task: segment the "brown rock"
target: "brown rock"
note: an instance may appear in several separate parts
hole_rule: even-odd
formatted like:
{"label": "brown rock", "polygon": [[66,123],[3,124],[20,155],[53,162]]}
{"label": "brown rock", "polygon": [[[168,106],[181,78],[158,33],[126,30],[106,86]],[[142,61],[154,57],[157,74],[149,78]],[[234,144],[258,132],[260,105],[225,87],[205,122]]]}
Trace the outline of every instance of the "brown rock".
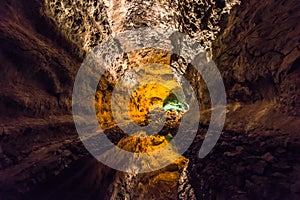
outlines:
{"label": "brown rock", "polygon": [[254,173],[259,174],[257,175],[262,175],[264,173],[265,169],[265,168],[267,165],[268,164],[264,161],[258,161],[260,162],[256,162],[258,163],[254,165],[252,169]]}
{"label": "brown rock", "polygon": [[272,174],[272,177],[284,179],[288,177],[287,176],[279,172],[276,172]]}
{"label": "brown rock", "polygon": [[276,153],[281,154],[288,152],[285,150],[287,149],[285,149],[281,147],[280,147],[276,149]]}
{"label": "brown rock", "polygon": [[240,146],[237,146],[236,149],[236,151],[240,153],[241,152],[244,150],[244,147]]}
{"label": "brown rock", "polygon": [[291,186],[291,191],[296,193],[300,193],[300,181],[297,182]]}
{"label": "brown rock", "polygon": [[62,154],[62,156],[68,157],[72,155],[72,152],[69,150],[64,150]]}
{"label": "brown rock", "polygon": [[229,157],[233,157],[239,154],[239,152],[227,152],[229,151],[223,153],[225,154],[222,154]]}
{"label": "brown rock", "polygon": [[270,153],[269,152],[260,157],[262,158],[262,159],[268,162],[272,162],[274,160],[274,156]]}

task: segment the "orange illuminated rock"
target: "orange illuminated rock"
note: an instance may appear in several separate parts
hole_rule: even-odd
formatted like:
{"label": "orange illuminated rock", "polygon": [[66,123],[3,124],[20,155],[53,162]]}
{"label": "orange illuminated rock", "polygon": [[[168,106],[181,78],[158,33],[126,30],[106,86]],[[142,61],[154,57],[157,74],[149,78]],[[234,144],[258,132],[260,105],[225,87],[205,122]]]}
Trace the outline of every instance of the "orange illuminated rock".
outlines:
{"label": "orange illuminated rock", "polygon": [[[150,114],[154,109],[159,108],[163,109],[164,102],[169,95],[174,93],[182,99],[184,99],[184,95],[178,82],[174,75],[174,69],[170,66],[171,58],[171,54],[160,50],[148,49],[147,49],[130,52],[123,58],[115,62],[111,70],[106,72],[99,81],[98,90],[95,96],[95,106],[99,123],[104,130],[121,124],[123,125],[132,122],[142,126],[146,125],[150,123]],[[118,72],[119,76],[115,76],[116,72]]]}

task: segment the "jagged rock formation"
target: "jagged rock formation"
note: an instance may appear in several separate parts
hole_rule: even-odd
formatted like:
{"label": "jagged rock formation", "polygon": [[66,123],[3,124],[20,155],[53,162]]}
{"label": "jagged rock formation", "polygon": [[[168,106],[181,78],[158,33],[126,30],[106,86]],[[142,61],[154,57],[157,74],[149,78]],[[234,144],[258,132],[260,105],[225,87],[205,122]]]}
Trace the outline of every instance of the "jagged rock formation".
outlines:
{"label": "jagged rock formation", "polygon": [[[239,1],[220,0],[212,1],[185,0],[181,1],[146,1],[106,0],[102,1],[32,0],[25,1],[3,0],[0,6],[0,35],[1,41],[0,58],[1,62],[0,121],[0,199],[87,199],[134,198],[191,199],[299,199],[299,165],[299,64],[299,4],[297,0]],[[205,134],[205,128],[209,121],[209,110],[204,110],[201,128],[191,147],[184,155],[189,160],[187,165],[175,163],[161,170],[147,174],[131,175],[113,170],[100,164],[88,154],[77,136],[71,113],[71,97],[74,78],[84,56],[97,44],[116,32],[142,26],[167,27],[178,29],[194,37],[207,48],[212,55],[223,76],[229,100],[226,127],[215,149],[205,159],[198,159],[197,154]],[[185,76],[190,78],[194,73],[181,58],[171,55],[167,62]],[[201,100],[201,109],[209,108],[206,87],[200,87],[200,77],[194,77],[192,84]],[[106,133],[121,146],[125,138],[119,136],[119,129],[107,129]],[[129,55],[114,66],[120,66],[130,60]],[[134,55],[136,60],[142,53],[138,52]],[[124,72],[114,74],[120,76]],[[113,70],[107,74],[113,75]],[[106,81],[101,86],[107,86]]]}
{"label": "jagged rock formation", "polygon": [[216,37],[223,27],[220,25],[222,20],[230,11],[234,6],[239,4],[240,0],[208,1],[199,0],[189,1],[177,1],[165,0],[161,1],[149,0],[143,1],[139,0],[131,1],[123,0],[119,1],[115,0],[85,1],[78,0],[74,1],[70,1],[64,0],[60,1],[56,0],[45,0],[45,6],[44,11],[47,16],[55,22],[65,36],[77,46],[80,55],[84,55],[110,34],[122,31],[145,26],[154,27],[173,28],[192,35],[198,39],[201,44],[210,49],[212,41],[216,39]]}
{"label": "jagged rock formation", "polygon": [[1,151],[0,173],[1,199],[18,198],[49,177],[60,173],[70,162],[78,159],[87,153],[79,142],[70,112],[71,108],[71,96],[72,85],[76,71],[80,64],[79,60],[66,50],[71,46],[55,29],[40,10],[42,5],[35,1],[29,1],[22,3],[15,1],[3,1],[0,6],[1,12],[0,32],[1,42],[1,102]]}
{"label": "jagged rock formation", "polygon": [[[118,172],[112,188],[110,194],[112,194],[110,199],[177,199],[178,185],[181,174],[187,167],[188,159],[181,156],[166,167],[152,172],[139,174],[137,173],[128,173]],[[119,142],[118,146],[128,151],[134,152],[147,153],[160,149],[169,144],[163,136],[156,136],[144,137],[146,136],[138,137],[129,137],[124,139]],[[144,165],[150,165],[151,167],[155,167],[155,165],[161,165],[159,164],[165,161],[162,160],[168,158],[173,159],[173,154],[177,154],[172,148],[168,148],[161,153],[161,158],[156,159],[149,155],[149,159],[148,163],[145,159]],[[116,157],[121,158],[120,155]]]}
{"label": "jagged rock formation", "polygon": [[299,116],[299,99],[297,85],[299,85],[299,73],[298,69],[299,63],[299,43],[298,39],[299,31],[299,24],[295,19],[299,17],[299,7],[295,1],[282,1],[278,2],[272,1],[268,1],[261,4],[243,2],[240,8],[236,10],[228,18],[229,25],[224,31],[214,46],[214,56],[224,77],[228,77],[225,80],[231,102],[252,103],[264,101],[269,102],[275,101],[276,107],[282,113],[292,116]]}

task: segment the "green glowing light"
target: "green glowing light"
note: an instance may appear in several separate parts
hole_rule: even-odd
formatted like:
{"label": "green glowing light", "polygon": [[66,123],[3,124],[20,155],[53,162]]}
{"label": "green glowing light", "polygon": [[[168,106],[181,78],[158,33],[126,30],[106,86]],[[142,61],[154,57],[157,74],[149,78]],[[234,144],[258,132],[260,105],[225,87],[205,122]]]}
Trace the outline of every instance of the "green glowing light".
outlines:
{"label": "green glowing light", "polygon": [[165,111],[171,110],[172,112],[172,110],[179,111],[186,111],[190,108],[189,107],[186,103],[182,102],[179,101],[175,94],[172,93],[164,100],[163,107]]}
{"label": "green glowing light", "polygon": [[169,102],[164,105],[164,109],[165,111],[170,110],[183,111],[187,111],[188,109],[188,105],[184,103],[178,102]]}

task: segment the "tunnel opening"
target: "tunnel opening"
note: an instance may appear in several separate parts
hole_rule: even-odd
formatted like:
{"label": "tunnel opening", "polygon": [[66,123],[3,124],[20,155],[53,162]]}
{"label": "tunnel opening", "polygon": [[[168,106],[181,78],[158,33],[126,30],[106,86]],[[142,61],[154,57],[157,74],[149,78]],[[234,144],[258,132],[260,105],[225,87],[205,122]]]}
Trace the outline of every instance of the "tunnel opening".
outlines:
{"label": "tunnel opening", "polygon": [[165,111],[182,111],[184,112],[189,110],[189,108],[188,104],[184,102],[180,102],[177,97],[174,93],[172,93],[164,100],[163,105],[163,107]]}

